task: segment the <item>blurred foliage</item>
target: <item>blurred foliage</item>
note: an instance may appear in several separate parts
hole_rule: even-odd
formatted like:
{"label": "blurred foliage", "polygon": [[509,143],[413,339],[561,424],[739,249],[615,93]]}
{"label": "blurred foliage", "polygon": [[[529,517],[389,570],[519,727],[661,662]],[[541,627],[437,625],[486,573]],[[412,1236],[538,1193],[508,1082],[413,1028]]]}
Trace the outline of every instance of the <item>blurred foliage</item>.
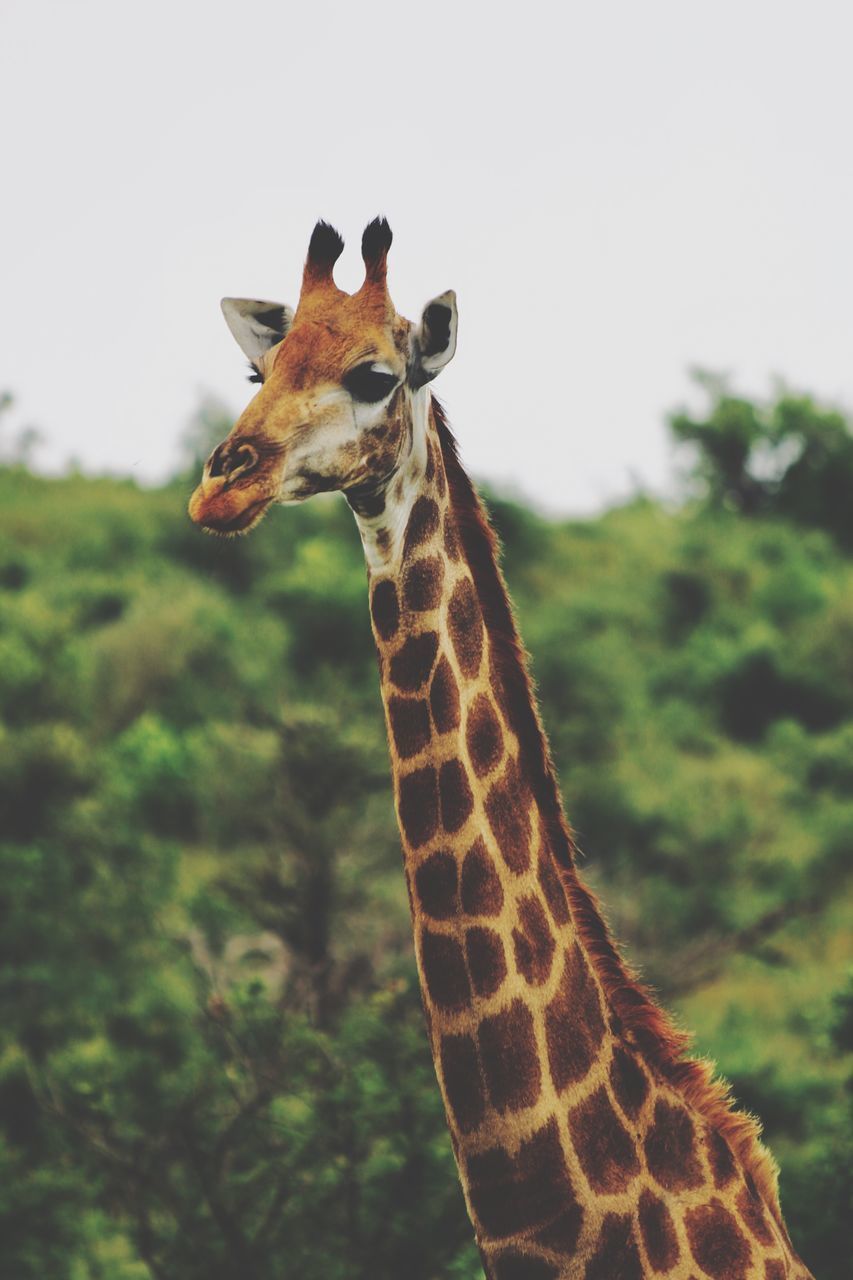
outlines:
{"label": "blurred foliage", "polygon": [[710,403],[704,419],[683,411],[671,415],[670,426],[676,439],[698,450],[699,460],[693,476],[703,484],[713,504],[727,506],[745,515],[777,516],[807,527],[826,530],[847,552],[853,550],[853,439],[846,416],[837,408],[819,405],[812,397],[783,390],[772,400],[763,404],[734,394],[720,376],[698,370],[693,377],[706,392]]}
{"label": "blurred foliage", "polygon": [[[123,480],[39,479],[12,455],[0,476],[0,1274],[19,1280],[242,1280],[477,1277],[479,1273],[423,1032],[358,538],[344,502],[326,498],[273,516],[248,540],[206,539],[184,516],[190,474],[155,492]],[[616,933],[765,1124],[782,1169],[782,1199],[794,1239],[817,1275],[842,1280],[851,1210],[853,989],[849,847],[853,830],[853,605],[851,436],[844,418],[788,394],[759,407],[710,382],[707,419],[674,418],[675,435],[690,443],[695,500],[674,511],[642,498],[591,521],[548,522],[519,504],[493,499],[506,564],[588,878],[605,897]],[[187,442],[187,467],[228,424],[207,405]]]}

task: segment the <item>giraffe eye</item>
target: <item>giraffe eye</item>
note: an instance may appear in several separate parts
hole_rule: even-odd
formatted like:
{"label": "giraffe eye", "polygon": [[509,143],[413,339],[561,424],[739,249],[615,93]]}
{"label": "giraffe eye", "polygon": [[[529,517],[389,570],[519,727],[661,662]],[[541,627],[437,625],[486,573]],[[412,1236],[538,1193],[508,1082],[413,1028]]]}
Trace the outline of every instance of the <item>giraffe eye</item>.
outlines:
{"label": "giraffe eye", "polygon": [[376,403],[386,398],[398,384],[398,378],[393,374],[377,369],[369,362],[352,369],[343,379],[343,384],[355,401],[367,403]]}
{"label": "giraffe eye", "polygon": [[264,380],[259,368],[255,363],[250,361],[249,366],[251,371],[248,376],[248,381],[251,383],[263,383]]}

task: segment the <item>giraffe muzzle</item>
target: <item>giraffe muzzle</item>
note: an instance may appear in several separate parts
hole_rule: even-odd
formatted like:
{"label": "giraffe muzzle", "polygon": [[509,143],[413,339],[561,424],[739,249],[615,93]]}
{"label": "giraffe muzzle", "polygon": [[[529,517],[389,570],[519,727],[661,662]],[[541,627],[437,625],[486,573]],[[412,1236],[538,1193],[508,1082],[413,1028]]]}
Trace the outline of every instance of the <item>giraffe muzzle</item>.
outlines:
{"label": "giraffe muzzle", "polygon": [[226,534],[245,532],[259,521],[274,497],[262,477],[254,477],[260,462],[260,454],[253,444],[245,441],[233,444],[226,440],[215,449],[206,463],[201,481],[190,499],[189,514],[194,523],[213,533]]}

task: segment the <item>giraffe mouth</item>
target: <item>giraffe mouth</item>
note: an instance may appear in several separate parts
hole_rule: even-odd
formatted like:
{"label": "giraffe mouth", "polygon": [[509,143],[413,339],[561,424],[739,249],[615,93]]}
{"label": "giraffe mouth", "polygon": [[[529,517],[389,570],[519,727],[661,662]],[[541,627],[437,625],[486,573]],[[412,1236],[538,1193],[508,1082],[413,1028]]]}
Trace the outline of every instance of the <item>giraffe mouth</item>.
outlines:
{"label": "giraffe mouth", "polygon": [[202,491],[202,485],[192,495],[189,505],[189,517],[205,531],[218,536],[230,536],[249,532],[263,517],[273,500],[271,496],[264,496],[249,503],[235,513],[232,502],[222,501],[226,496],[224,493],[216,495],[221,501],[211,501]]}
{"label": "giraffe mouth", "polygon": [[217,534],[230,534],[247,532],[260,522],[272,502],[271,498],[262,498],[250,504],[240,513],[229,520],[207,523],[204,527]]}

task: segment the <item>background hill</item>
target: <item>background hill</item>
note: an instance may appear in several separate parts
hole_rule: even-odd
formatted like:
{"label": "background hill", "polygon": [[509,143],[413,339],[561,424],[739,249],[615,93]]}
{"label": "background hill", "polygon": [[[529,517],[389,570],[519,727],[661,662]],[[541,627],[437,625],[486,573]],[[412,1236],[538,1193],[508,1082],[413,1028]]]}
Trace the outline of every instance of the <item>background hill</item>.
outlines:
{"label": "background hill", "polygon": [[[17,1280],[248,1280],[479,1277],[421,1021],[360,551],[352,516],[339,498],[273,514],[248,540],[205,539],[184,516],[193,458],[227,428],[208,412],[189,439],[187,474],[154,492],[117,479],[41,478],[8,456],[0,481],[0,1272]],[[851,848],[853,825],[853,445],[845,417],[794,395],[757,406],[710,380],[707,415],[672,419],[687,464],[685,502],[674,508],[643,497],[590,521],[548,522],[516,501],[490,500],[573,824],[586,854],[582,872],[601,894],[627,951],[766,1125],[766,1136],[782,1166],[782,1200],[794,1240],[817,1275],[842,1280],[849,1250],[853,1025]]]}

